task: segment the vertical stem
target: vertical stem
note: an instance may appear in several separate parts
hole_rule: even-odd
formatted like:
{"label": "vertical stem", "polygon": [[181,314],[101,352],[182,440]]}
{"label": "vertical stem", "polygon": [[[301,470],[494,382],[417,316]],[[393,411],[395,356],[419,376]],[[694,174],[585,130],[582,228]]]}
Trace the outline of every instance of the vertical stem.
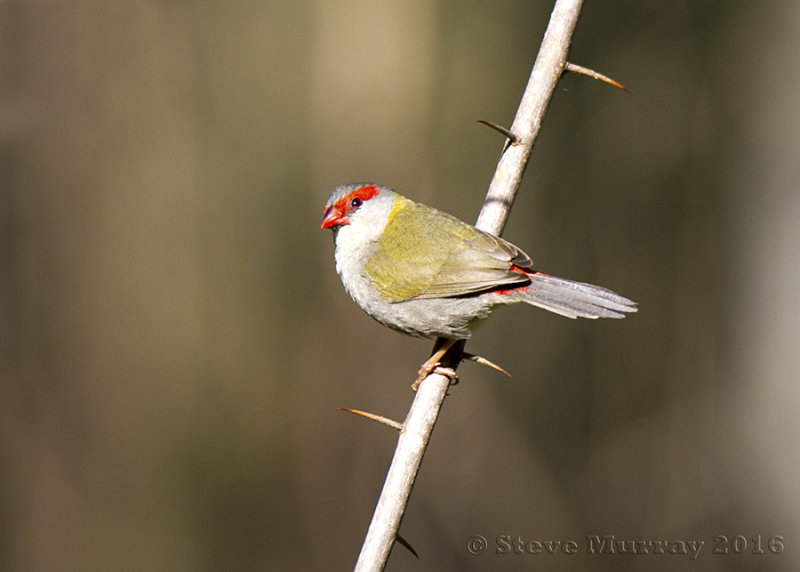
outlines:
{"label": "vertical stem", "polygon": [[[516,144],[508,146],[501,157],[476,225],[480,229],[498,235],[502,233],[549,102],[565,66],[568,48],[581,8],[582,0],[556,0],[545,35],[511,130],[519,139]],[[449,386],[449,378],[433,372],[420,384],[404,424],[392,462],[355,568],[357,572],[382,571],[387,564],[418,471],[432,431]],[[445,358],[445,365],[456,368],[464,343],[458,343]]]}
{"label": "vertical stem", "polygon": [[510,131],[518,137],[517,143],[506,148],[499,161],[476,225],[480,229],[499,236],[503,230],[552,95],[566,63],[569,44],[577,22],[582,0],[559,0],[555,5],[540,50]]}
{"label": "vertical stem", "polygon": [[388,473],[355,569],[360,572],[383,570],[385,566],[392,548],[425,450],[449,385],[450,380],[442,375],[434,374],[425,379],[419,386],[401,432],[392,462]]}

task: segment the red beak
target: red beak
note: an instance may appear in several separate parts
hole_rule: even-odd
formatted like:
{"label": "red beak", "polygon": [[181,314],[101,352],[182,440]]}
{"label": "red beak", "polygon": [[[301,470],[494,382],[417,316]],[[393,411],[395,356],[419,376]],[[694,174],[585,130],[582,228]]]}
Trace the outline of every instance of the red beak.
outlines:
{"label": "red beak", "polygon": [[332,205],[327,208],[324,213],[321,228],[326,229],[349,224],[349,222],[346,217]]}

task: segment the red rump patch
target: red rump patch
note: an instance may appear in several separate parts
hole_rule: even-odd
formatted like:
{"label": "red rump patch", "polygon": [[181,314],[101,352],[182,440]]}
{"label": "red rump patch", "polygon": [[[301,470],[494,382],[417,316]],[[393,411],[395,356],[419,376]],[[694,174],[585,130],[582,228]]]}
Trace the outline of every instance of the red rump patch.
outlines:
{"label": "red rump patch", "polygon": [[494,290],[493,293],[504,295],[509,295],[516,291],[525,292],[528,290],[528,285],[524,285],[508,289],[502,289]]}
{"label": "red rump patch", "polygon": [[[529,284],[524,284],[515,287],[495,290],[492,292],[503,295],[509,295],[516,291],[525,292],[529,289]],[[530,276],[530,275],[535,274],[546,276],[550,275],[530,269],[526,269],[512,264],[509,269],[510,271]]]}
{"label": "red rump patch", "polygon": [[542,272],[533,270],[530,268],[526,269],[512,264],[509,270],[519,273],[529,275],[535,274],[543,276],[550,276],[550,275]]}
{"label": "red rump patch", "polygon": [[[505,295],[509,295],[514,292],[519,291],[524,292],[528,290],[528,284],[522,284],[509,288],[505,288],[492,291],[497,294]],[[533,274],[533,271],[524,269],[515,265],[511,265],[509,269],[510,271],[525,275]]]}

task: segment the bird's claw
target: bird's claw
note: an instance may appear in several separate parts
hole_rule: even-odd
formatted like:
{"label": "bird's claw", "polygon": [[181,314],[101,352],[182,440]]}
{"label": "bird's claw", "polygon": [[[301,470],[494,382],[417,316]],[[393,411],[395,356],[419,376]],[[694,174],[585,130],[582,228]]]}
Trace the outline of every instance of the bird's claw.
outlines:
{"label": "bird's claw", "polygon": [[[420,384],[426,377],[432,373],[438,373],[450,379],[450,385],[456,385],[458,382],[458,376],[453,368],[442,366],[438,359],[445,352],[441,349],[423,364],[418,373],[418,377],[415,382],[411,385],[412,390],[416,392]],[[504,374],[509,377],[512,377],[508,372],[498,365],[480,356],[461,351],[461,358],[475,362],[492,368]]]}
{"label": "bird's claw", "polygon": [[432,373],[436,373],[444,376],[450,379],[450,385],[454,385],[458,383],[458,376],[456,372],[453,368],[443,366],[438,362],[431,364],[423,364],[423,367],[419,370],[417,379],[411,386],[412,390],[416,392],[420,384],[426,377]]}
{"label": "bird's claw", "polygon": [[433,373],[437,373],[446,377],[450,380],[450,385],[454,385],[458,384],[459,380],[458,376],[456,372],[453,368],[436,365],[433,370]]}

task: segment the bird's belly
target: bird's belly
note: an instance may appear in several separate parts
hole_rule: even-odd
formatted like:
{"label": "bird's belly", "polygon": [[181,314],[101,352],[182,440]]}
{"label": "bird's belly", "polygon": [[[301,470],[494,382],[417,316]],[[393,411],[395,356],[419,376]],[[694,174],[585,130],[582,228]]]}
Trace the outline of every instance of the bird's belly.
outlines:
{"label": "bird's belly", "polygon": [[492,305],[477,297],[460,298],[423,299],[392,303],[382,302],[372,307],[364,307],[365,312],[381,323],[405,334],[420,337],[442,337],[458,339],[466,339],[470,337],[473,324],[491,314]]}

